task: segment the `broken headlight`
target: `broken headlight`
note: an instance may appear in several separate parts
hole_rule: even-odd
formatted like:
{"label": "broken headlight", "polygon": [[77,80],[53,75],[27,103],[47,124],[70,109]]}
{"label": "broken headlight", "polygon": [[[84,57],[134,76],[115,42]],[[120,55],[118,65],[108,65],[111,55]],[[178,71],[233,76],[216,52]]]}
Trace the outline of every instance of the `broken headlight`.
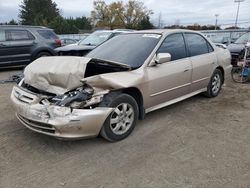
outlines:
{"label": "broken headlight", "polygon": [[91,98],[94,93],[94,89],[86,84],[87,85],[81,86],[83,87],[78,88],[75,90],[68,92],[63,95],[58,95],[52,98],[51,101],[53,103],[56,105],[60,106],[73,107],[73,108],[80,107],[85,105],[87,100],[91,99]]}

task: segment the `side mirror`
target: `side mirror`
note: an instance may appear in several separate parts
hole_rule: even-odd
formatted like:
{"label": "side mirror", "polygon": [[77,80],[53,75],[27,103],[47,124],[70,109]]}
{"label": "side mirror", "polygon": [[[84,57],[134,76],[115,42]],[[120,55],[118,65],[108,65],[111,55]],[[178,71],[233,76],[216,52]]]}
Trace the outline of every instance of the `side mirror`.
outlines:
{"label": "side mirror", "polygon": [[155,62],[156,64],[160,64],[165,63],[171,61],[171,55],[168,53],[159,53],[156,55]]}

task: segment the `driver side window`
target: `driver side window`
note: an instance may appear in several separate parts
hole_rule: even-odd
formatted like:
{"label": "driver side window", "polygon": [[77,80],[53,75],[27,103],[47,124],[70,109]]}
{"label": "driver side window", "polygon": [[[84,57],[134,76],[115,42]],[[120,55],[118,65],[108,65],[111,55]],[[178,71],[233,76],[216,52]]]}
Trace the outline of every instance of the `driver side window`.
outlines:
{"label": "driver side window", "polygon": [[179,59],[186,58],[187,56],[186,48],[183,36],[181,33],[176,33],[178,34],[172,34],[166,37],[166,39],[164,40],[157,53],[169,53],[171,56],[171,61],[177,60]]}

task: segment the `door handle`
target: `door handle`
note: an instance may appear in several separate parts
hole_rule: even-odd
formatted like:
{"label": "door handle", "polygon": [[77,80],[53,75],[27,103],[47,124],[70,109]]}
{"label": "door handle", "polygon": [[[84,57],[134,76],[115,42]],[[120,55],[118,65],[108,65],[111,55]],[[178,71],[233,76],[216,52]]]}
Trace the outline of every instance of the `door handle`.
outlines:
{"label": "door handle", "polygon": [[1,48],[2,47],[7,46],[4,44],[0,43]]}

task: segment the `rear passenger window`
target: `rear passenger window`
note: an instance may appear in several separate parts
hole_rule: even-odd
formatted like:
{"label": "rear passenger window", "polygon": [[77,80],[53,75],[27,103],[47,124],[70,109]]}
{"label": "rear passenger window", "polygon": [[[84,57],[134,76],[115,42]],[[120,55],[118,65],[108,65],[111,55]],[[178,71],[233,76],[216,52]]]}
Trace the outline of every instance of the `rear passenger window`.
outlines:
{"label": "rear passenger window", "polygon": [[40,36],[41,36],[45,39],[58,39],[57,35],[52,31],[48,30],[39,30],[36,32],[38,32]]}
{"label": "rear passenger window", "polygon": [[6,41],[5,32],[4,30],[0,30],[0,41]]}
{"label": "rear passenger window", "polygon": [[183,36],[181,33],[177,33],[179,34],[173,34],[167,37],[162,44],[158,51],[158,53],[169,53],[171,56],[171,61],[177,60],[179,59],[186,58],[187,56],[185,44]]}
{"label": "rear passenger window", "polygon": [[8,40],[12,41],[27,40],[34,40],[34,37],[29,31],[25,30],[7,30],[7,32]]}
{"label": "rear passenger window", "polygon": [[190,56],[193,56],[205,54],[210,52],[214,50],[213,49],[210,45],[201,35],[197,34],[190,33],[186,33],[185,36],[190,53]]}

